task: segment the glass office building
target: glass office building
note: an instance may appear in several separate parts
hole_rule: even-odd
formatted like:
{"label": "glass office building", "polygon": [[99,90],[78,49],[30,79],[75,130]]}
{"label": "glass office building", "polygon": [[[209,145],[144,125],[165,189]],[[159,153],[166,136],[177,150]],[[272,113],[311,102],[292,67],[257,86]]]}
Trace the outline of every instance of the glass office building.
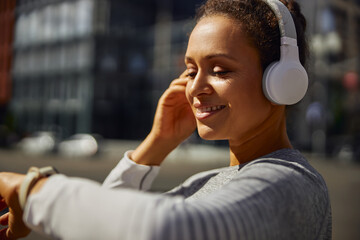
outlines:
{"label": "glass office building", "polygon": [[196,1],[179,2],[173,1],[155,1],[81,0],[18,0],[16,10],[15,37],[13,51],[14,56],[12,69],[13,83],[13,93],[11,108],[16,120],[17,127],[24,132],[48,131],[55,132],[59,138],[64,138],[76,133],[96,133],[106,138],[138,139],[144,137],[151,128],[153,114],[158,98],[171,81],[183,68],[183,55],[186,44],[187,32],[191,28]]}

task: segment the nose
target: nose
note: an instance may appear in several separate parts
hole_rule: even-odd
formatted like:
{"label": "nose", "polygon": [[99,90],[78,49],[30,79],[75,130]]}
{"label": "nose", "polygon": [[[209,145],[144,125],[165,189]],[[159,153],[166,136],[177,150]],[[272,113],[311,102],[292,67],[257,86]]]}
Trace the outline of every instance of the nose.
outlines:
{"label": "nose", "polygon": [[208,78],[211,77],[206,75],[206,74],[199,72],[198,73],[194,79],[190,79],[188,82],[188,92],[191,97],[195,97],[204,94],[211,94],[213,91],[213,89],[210,83],[210,79]]}

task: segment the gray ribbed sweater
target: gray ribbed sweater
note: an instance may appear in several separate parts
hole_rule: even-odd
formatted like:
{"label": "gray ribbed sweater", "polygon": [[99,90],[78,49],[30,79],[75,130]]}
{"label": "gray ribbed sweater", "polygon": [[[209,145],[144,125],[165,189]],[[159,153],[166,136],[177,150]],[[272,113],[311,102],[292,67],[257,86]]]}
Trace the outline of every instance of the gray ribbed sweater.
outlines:
{"label": "gray ribbed sweater", "polygon": [[[144,239],[165,240],[195,240],[267,239],[331,239],[331,210],[326,184],[318,172],[312,167],[297,150],[283,149],[243,165],[218,169],[195,175],[173,190],[165,194],[150,193],[122,188],[133,180],[131,176],[135,176],[134,170],[128,171],[119,165],[112,171],[102,187],[95,183],[81,179],[68,178],[62,175],[51,177],[38,194],[31,196],[26,206],[24,219],[32,228],[58,239],[119,239],[140,240]],[[136,182],[143,182],[151,173],[152,168],[148,168]],[[121,187],[115,190],[107,189]]]}

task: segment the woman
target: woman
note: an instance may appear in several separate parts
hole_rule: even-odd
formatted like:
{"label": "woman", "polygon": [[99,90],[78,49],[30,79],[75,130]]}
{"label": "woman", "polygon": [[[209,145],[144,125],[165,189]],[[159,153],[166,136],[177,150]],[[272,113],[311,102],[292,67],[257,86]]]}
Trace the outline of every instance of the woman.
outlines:
{"label": "woman", "polygon": [[[190,36],[185,58],[187,69],[178,79],[174,80],[160,99],[151,132],[135,151],[129,151],[109,175],[102,186],[90,181],[66,177],[60,174],[39,178],[8,173],[0,174],[0,194],[3,199],[2,208],[9,205],[11,213],[1,217],[2,224],[9,222],[9,229],[2,231],[2,240],[25,236],[29,231],[27,227],[58,239],[331,239],[331,209],[326,185],[321,176],[313,169],[299,152],[293,149],[286,133],[285,106],[273,103],[263,94],[262,81],[264,71],[270,63],[280,58],[280,35],[278,21],[268,4],[260,0],[208,0],[198,11],[197,23]],[[228,139],[230,148],[230,166],[195,175],[180,186],[165,194],[146,193],[157,173],[160,165],[167,155],[192,133],[196,128],[203,139]],[[304,64],[306,49],[304,37],[305,21],[295,1],[282,1],[292,12],[297,29],[300,59]],[[35,185],[28,184],[29,179],[35,179]],[[28,189],[30,193],[26,201],[26,193]]]}

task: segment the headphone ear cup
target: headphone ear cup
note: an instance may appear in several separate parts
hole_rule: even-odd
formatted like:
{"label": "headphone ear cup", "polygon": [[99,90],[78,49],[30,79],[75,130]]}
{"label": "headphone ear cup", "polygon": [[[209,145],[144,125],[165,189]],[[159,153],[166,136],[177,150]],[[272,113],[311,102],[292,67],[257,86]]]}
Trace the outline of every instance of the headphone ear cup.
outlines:
{"label": "headphone ear cup", "polygon": [[277,61],[275,62],[273,62],[270,64],[268,66],[265,70],[263,74],[262,83],[263,92],[266,98],[270,101],[275,103],[271,96],[273,94],[269,93],[269,87],[267,87],[271,81],[269,80],[270,78],[270,74],[273,70],[273,69],[279,62]]}
{"label": "headphone ear cup", "polygon": [[291,105],[296,103],[300,101],[304,96],[307,90],[308,86],[308,77],[306,71],[299,61],[287,60],[289,61],[284,61],[274,62],[269,65],[264,72],[263,77],[263,91],[265,96],[272,102],[276,104],[283,105]]}

